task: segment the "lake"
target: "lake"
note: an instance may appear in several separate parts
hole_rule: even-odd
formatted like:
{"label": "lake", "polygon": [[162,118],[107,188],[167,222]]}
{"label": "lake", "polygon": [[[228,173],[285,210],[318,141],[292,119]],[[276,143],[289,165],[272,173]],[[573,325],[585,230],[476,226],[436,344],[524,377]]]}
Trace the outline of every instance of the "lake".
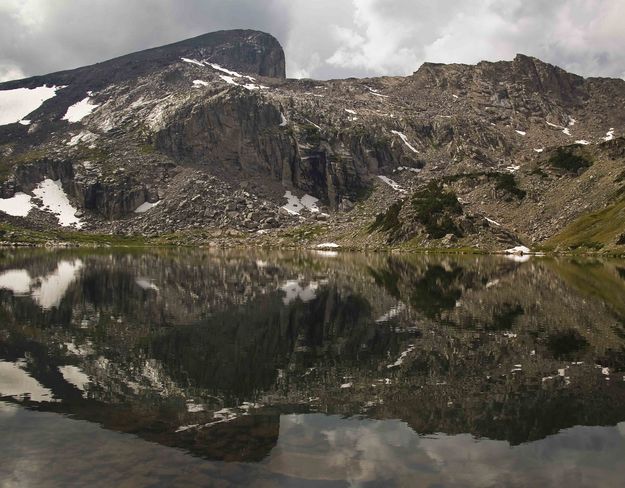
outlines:
{"label": "lake", "polygon": [[625,474],[625,260],[571,258],[426,255],[354,254],[333,252],[267,252],[259,250],[1,250],[0,256],[0,487],[136,486],[371,487],[562,487],[621,487]]}

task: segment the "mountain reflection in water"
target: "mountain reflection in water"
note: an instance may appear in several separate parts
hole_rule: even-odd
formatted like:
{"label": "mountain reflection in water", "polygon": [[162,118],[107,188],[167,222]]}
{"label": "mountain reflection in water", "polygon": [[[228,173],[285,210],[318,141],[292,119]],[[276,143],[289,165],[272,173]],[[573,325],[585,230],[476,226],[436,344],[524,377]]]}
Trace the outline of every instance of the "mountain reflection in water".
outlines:
{"label": "mountain reflection in water", "polygon": [[227,486],[422,486],[620,486],[625,476],[625,276],[624,261],[534,258],[522,263],[500,257],[405,256],[377,255],[244,251],[2,251],[0,259],[0,421],[0,479],[15,485],[59,486],[70,483],[108,486],[123,481],[132,486],[210,485]]}

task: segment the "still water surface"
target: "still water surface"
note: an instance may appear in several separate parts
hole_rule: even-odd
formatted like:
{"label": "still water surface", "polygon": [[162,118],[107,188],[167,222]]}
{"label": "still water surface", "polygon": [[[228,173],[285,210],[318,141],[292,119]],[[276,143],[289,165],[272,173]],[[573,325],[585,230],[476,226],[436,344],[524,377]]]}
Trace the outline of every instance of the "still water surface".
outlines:
{"label": "still water surface", "polygon": [[625,481],[625,261],[534,258],[524,262],[498,257],[407,256],[319,253],[266,253],[258,251],[4,251],[0,252],[0,487],[128,486],[385,487],[589,486],[621,487]]}

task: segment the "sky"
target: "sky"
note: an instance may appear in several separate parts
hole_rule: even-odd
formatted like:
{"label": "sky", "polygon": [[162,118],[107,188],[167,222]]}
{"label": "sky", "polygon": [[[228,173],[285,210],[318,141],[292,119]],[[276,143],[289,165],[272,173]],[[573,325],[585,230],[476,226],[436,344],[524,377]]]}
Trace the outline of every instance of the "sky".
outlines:
{"label": "sky", "polygon": [[625,0],[0,0],[0,81],[78,67],[132,52],[173,42],[216,30],[235,28],[257,29],[274,34],[285,48],[288,77],[319,79],[412,74],[424,61],[474,63],[484,60],[512,59],[517,52],[531,55],[584,76],[625,77]]}

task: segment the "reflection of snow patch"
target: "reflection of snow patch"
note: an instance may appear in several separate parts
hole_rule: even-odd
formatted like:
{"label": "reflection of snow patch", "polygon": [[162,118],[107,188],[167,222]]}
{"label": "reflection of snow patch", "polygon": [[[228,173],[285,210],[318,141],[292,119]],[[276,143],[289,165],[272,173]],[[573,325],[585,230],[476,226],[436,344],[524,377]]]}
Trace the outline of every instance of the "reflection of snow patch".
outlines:
{"label": "reflection of snow patch", "polygon": [[150,279],[146,278],[137,278],[135,282],[141,288],[145,290],[150,290],[159,291],[159,288]]}
{"label": "reflection of snow patch", "polygon": [[387,368],[391,368],[398,367],[402,365],[405,359],[411,352],[415,350],[416,346],[412,344],[405,351],[401,353],[397,360],[394,363],[387,365]]}
{"label": "reflection of snow patch", "polygon": [[19,296],[28,295],[30,292],[31,278],[29,273],[25,270],[9,270],[0,274],[0,289],[5,289],[13,292],[14,295]]}
{"label": "reflection of snow patch", "polygon": [[398,305],[394,306],[386,313],[374,321],[377,323],[382,323],[387,322],[396,317],[407,308],[404,303],[399,303]]}
{"label": "reflection of snow patch", "polygon": [[82,260],[77,259],[72,262],[68,261],[60,261],[55,271],[42,278],[39,278],[39,286],[34,289],[32,293],[33,298],[42,308],[47,310],[58,307],[70,286],[76,279],[78,273],[83,266]]}
{"label": "reflection of snow patch", "polygon": [[64,366],[60,366],[59,370],[66,381],[74,386],[83,392],[85,392],[87,386],[91,381],[88,375],[87,375],[79,368],[75,366],[69,365]]}
{"label": "reflection of snow patch", "polygon": [[53,395],[51,391],[43,386],[33,378],[16,363],[0,361],[0,396],[9,396],[23,398],[28,397],[31,401],[42,402],[48,402],[53,401],[52,397]]}
{"label": "reflection of snow patch", "polygon": [[299,280],[288,280],[279,288],[285,293],[285,297],[283,299],[283,303],[287,305],[295,300],[299,298],[302,301],[306,303],[316,298],[316,292],[319,286],[319,282],[311,282],[305,287],[301,287]]}

